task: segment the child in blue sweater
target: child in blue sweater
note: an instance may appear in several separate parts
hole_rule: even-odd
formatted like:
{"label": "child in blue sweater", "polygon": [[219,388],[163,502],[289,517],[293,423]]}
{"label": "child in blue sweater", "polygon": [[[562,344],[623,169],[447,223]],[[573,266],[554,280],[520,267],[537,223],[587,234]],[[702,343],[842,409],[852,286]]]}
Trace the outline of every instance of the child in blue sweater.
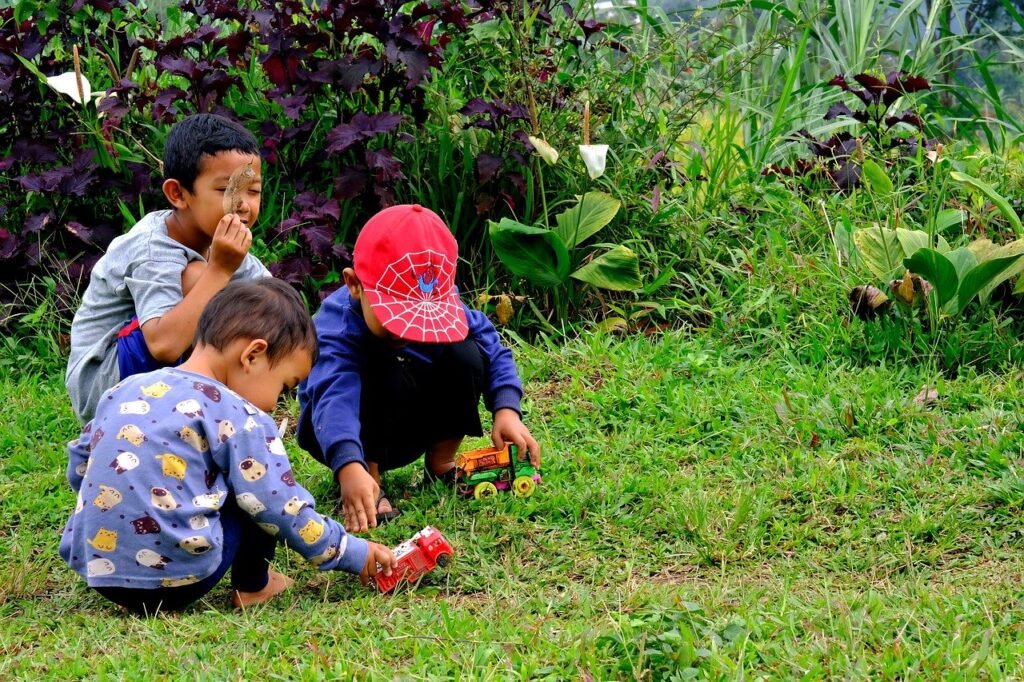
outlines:
{"label": "child in blue sweater", "polygon": [[307,375],[318,351],[313,323],[298,294],[285,283],[269,278],[251,282],[230,284],[212,298],[198,322],[195,350],[183,365],[131,376],[107,391],[99,401],[95,417],[69,446],[68,480],[79,497],[58,548],[63,559],[105,598],[143,615],[184,608],[209,592],[230,568],[234,606],[242,607],[266,601],[286,589],[293,581],[270,568],[277,542],[283,542],[323,570],[338,569],[359,575],[365,583],[380,567],[389,575],[394,559],[389,548],[348,535],[339,523],[316,512],[312,496],[296,482],[275,422],[268,416],[283,391],[294,387]]}
{"label": "child in blue sweater", "polygon": [[357,533],[399,515],[380,488],[380,472],[409,464],[423,454],[427,477],[451,481],[456,453],[464,436],[483,435],[478,408],[481,395],[493,415],[492,440],[496,447],[511,441],[539,467],[541,448],[521,420],[522,386],[512,357],[485,314],[464,306],[454,286],[458,246],[448,227],[434,212],[417,205],[397,205],[379,212],[366,223],[354,244],[353,267],[343,270],[344,287],[326,298],[314,319],[322,353],[299,390],[301,409],[297,434],[300,445],[331,469],[339,485],[346,528]]}

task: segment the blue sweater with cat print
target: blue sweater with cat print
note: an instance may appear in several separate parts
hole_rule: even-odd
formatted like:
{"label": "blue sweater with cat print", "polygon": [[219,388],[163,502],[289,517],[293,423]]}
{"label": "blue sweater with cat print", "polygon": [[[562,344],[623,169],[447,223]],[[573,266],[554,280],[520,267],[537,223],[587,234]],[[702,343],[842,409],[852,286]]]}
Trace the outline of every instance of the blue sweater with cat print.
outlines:
{"label": "blue sweater with cat print", "polygon": [[85,426],[79,438],[69,444],[68,480],[78,495],[76,507],[65,527],[59,550],[61,557],[91,585],[150,589],[190,584],[211,575],[221,563],[223,536],[219,510],[231,498],[265,530],[323,570],[338,569],[358,574],[364,567],[368,554],[367,541],[349,535],[339,523],[316,512],[312,496],[297,483],[273,419],[216,380],[173,367],[127,378],[102,396],[94,419]]}

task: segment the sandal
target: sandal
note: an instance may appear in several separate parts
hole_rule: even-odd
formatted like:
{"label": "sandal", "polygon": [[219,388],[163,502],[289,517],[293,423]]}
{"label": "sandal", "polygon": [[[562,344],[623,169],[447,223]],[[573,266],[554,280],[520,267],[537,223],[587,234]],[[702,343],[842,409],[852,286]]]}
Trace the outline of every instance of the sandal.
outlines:
{"label": "sandal", "polygon": [[383,512],[379,511],[379,508],[382,501],[387,500],[390,506],[390,500],[385,492],[381,490],[376,501],[376,522],[378,527],[398,518],[402,512],[392,506],[391,510]]}
{"label": "sandal", "polygon": [[457,467],[453,466],[442,474],[434,474],[424,463],[424,485],[430,485],[439,481],[448,486],[454,486],[456,482],[456,471]]}

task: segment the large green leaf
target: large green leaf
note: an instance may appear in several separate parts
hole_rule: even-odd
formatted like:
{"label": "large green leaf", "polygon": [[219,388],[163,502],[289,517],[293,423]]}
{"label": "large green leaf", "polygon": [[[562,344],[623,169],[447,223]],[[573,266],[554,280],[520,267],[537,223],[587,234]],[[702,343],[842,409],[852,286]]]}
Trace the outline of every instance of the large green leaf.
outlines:
{"label": "large green leaf", "polygon": [[903,248],[894,230],[878,227],[859,229],[853,233],[853,239],[860,257],[870,272],[881,280],[888,280],[902,273],[902,262],[905,256]]}
{"label": "large green leaf", "polygon": [[[990,239],[978,239],[967,246],[975,255],[979,263],[984,263],[990,260],[1024,254],[1024,239],[1020,239],[1001,245],[995,245]],[[1024,259],[1019,259],[1010,266],[1004,270],[981,289],[978,296],[982,302],[987,301],[994,289],[1002,283],[1024,272]]]}
{"label": "large green leaf", "polygon": [[933,287],[933,291],[938,303],[938,307],[942,307],[956,295],[959,283],[956,269],[952,262],[947,257],[932,249],[926,248],[917,251],[912,256],[905,259],[903,263],[907,269],[928,281]]}
{"label": "large green leaf", "polygon": [[593,259],[585,265],[572,273],[571,277],[599,288],[618,291],[628,291],[640,288],[642,284],[640,277],[638,256],[630,249],[621,245],[617,245]]}
{"label": "large green leaf", "polygon": [[957,296],[958,310],[963,311],[967,305],[980,291],[998,278],[1020,258],[1022,254],[1015,255],[992,259],[980,264],[974,268],[962,279]]}
{"label": "large green leaf", "polygon": [[571,265],[567,248],[562,240],[554,231],[520,223],[504,217],[499,223],[489,221],[489,233],[496,253],[501,261],[513,274],[527,279],[536,285],[550,287],[560,285],[567,279]]}
{"label": "large green leaf", "polygon": [[888,195],[893,192],[893,184],[885,171],[875,162],[867,158],[862,164],[861,168],[869,186],[876,194]]}
{"label": "large green leaf", "polygon": [[963,280],[967,273],[977,265],[979,261],[975,254],[968,247],[960,247],[945,254],[944,255],[953,265],[957,275],[958,282]]}
{"label": "large green leaf", "polygon": [[620,202],[609,195],[601,192],[588,192],[581,197],[577,205],[556,216],[556,226],[554,230],[561,238],[567,248],[572,249],[600,230],[612,220],[620,208]]}
{"label": "large green leaf", "polygon": [[[898,227],[895,231],[898,240],[902,248],[904,257],[910,256],[920,248],[926,248],[931,246],[929,234],[921,230],[910,230]],[[936,248],[941,254],[948,250],[948,245],[941,235],[938,239],[938,245]]]}
{"label": "large green leaf", "polygon": [[934,222],[934,227],[936,232],[942,232],[954,226],[959,226],[963,224],[966,214],[963,210],[952,208],[954,209],[946,209],[939,211],[936,215]]}
{"label": "large green leaf", "polygon": [[1024,237],[1024,227],[1019,217],[1006,199],[1002,196],[990,185],[976,178],[960,172],[952,171],[950,177],[955,181],[967,184],[985,195],[996,207],[1003,216],[1011,225],[1018,238]]}

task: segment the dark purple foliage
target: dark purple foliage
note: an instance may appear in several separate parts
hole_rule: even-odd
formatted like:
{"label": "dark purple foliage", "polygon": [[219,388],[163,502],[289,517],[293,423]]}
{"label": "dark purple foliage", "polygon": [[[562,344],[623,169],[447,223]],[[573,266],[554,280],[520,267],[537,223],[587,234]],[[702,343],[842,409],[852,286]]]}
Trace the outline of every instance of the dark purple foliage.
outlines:
{"label": "dark purple foliage", "polygon": [[[846,77],[839,74],[826,84],[857,96],[862,108],[852,109],[843,101],[832,105],[824,116],[825,120],[848,119],[862,126],[863,134],[857,137],[846,131],[839,133],[824,141],[818,140],[805,131],[799,131],[814,155],[815,161],[798,160],[795,165],[785,167],[774,165],[764,170],[762,174],[782,177],[805,176],[819,176],[828,178],[837,188],[845,190],[852,189],[860,184],[861,170],[854,153],[858,146],[891,163],[890,152],[896,150],[896,158],[915,153],[918,145],[929,142],[922,140],[925,122],[913,112],[892,111],[893,106],[903,95],[930,89],[930,85],[926,79],[901,72],[891,72],[883,79],[868,73],[858,74],[852,78],[862,89],[851,86]],[[910,128],[912,133],[906,138],[893,134],[893,129],[901,124]]]}
{"label": "dark purple foliage", "polygon": [[[259,130],[265,177],[275,178],[273,195],[264,194],[266,211],[257,232],[271,250],[272,270],[292,283],[324,291],[315,280],[350,262],[351,226],[361,224],[373,212],[396,201],[396,184],[406,181],[406,172],[394,151],[426,117],[423,85],[442,64],[444,48],[453,36],[493,8],[490,0],[462,4],[453,0],[408,5],[387,0],[252,0],[186,0],[179,5],[186,25],[168,40],[155,22],[150,30],[113,32],[110,11],[128,6],[128,0],[75,1],[49,23],[15,22],[13,8],[0,8],[0,136],[0,257],[7,263],[0,278],[0,288],[48,268],[87,275],[102,249],[128,226],[121,210],[137,213],[164,207],[157,161],[168,126],[194,112],[220,112]],[[79,44],[92,86],[106,94],[97,104],[99,130],[86,129],[74,107],[41,84],[13,55],[30,60],[45,74],[70,70],[70,45]],[[270,84],[253,93],[253,80],[243,76],[254,62]],[[527,119],[524,107],[495,109],[495,117]],[[497,172],[503,155],[482,164],[491,179]],[[141,48],[155,73],[137,67]],[[253,105],[268,100],[275,106]]]}

